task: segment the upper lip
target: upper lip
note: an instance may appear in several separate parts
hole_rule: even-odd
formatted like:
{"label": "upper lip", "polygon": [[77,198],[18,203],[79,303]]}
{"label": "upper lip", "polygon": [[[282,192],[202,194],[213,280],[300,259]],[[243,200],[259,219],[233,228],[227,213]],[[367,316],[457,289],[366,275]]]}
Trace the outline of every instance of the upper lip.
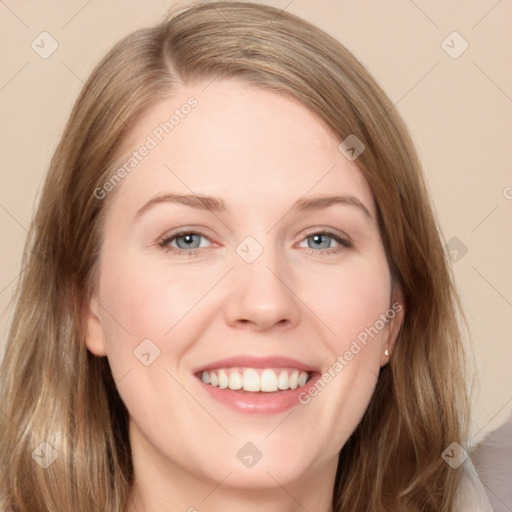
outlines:
{"label": "upper lip", "polygon": [[320,372],[317,368],[295,359],[283,356],[260,356],[240,355],[211,362],[203,365],[193,370],[192,372],[196,374],[206,370],[234,367],[245,367],[261,369],[268,368],[290,367],[307,372]]}

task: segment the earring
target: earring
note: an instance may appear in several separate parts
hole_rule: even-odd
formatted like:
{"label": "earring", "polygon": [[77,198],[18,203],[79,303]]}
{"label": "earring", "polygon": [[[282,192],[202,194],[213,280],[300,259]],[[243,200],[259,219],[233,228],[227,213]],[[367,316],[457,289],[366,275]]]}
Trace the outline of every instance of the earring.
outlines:
{"label": "earring", "polygon": [[384,354],[386,357],[389,357],[389,350],[387,349],[385,349]]}

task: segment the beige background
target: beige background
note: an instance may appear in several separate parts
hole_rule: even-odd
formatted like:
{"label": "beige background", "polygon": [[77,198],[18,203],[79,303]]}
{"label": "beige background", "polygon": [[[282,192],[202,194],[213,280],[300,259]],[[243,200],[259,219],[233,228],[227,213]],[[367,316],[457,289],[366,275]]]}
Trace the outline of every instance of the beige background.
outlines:
{"label": "beige background", "polygon": [[[418,148],[446,241],[456,237],[469,250],[452,265],[470,323],[472,345],[480,381],[474,392],[475,406],[472,429],[475,441],[504,422],[512,410],[512,290],[511,253],[512,177],[511,168],[512,124],[512,2],[508,0],[456,1],[396,0],[387,2],[346,0],[279,0],[262,2],[290,11],[318,25],[345,44],[371,71],[406,120]],[[137,28],[157,22],[173,1],[155,0],[140,2],[121,0],[24,1],[2,0],[0,4],[2,63],[0,78],[1,150],[0,226],[2,243],[0,281],[1,334],[4,341],[10,316],[6,308],[21,270],[20,259],[32,213],[50,158],[75,98],[93,66],[116,40]],[[45,60],[30,45],[45,30],[58,42],[58,49]],[[457,58],[450,57],[443,47],[453,54],[462,48],[463,40],[451,36],[442,43],[455,30],[470,46]]]}

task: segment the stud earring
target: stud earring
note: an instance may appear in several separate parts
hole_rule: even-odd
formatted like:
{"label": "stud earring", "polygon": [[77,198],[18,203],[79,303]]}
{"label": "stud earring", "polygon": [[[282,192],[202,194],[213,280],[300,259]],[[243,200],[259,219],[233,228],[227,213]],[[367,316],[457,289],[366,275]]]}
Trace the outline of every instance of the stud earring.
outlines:
{"label": "stud earring", "polygon": [[386,357],[389,357],[389,350],[387,349],[385,349],[384,353]]}

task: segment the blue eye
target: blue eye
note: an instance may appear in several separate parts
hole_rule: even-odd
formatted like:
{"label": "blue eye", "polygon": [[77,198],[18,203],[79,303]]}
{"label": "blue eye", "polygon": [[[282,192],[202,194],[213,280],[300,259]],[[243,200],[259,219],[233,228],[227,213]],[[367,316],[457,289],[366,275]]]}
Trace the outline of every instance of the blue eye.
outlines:
{"label": "blue eye", "polygon": [[[316,253],[321,255],[328,254],[333,254],[341,252],[345,248],[352,247],[352,242],[337,235],[331,232],[325,231],[312,233],[303,240],[308,242],[307,247],[314,250],[307,253],[316,255]],[[332,241],[334,241],[339,245],[333,247]]]}
{"label": "blue eye", "polygon": [[[194,249],[200,247],[200,235],[193,233],[189,233],[187,234],[178,236],[174,238],[179,249],[189,249],[191,248]],[[180,245],[180,241],[182,242]]]}
{"label": "blue eye", "polygon": [[[201,243],[202,239],[211,242],[209,238],[203,233],[199,231],[183,231],[169,235],[163,238],[158,244],[164,250],[186,256],[196,256],[199,250],[208,246]],[[343,238],[334,233],[326,231],[312,232],[304,238],[301,243],[307,241],[308,254],[316,256],[322,256],[332,254],[336,254],[353,245],[351,241]],[[333,241],[337,244],[333,247]]]}
{"label": "blue eye", "polygon": [[[166,237],[159,242],[159,245],[166,250],[178,252],[182,251],[187,253],[187,255],[195,255],[198,249],[205,246],[200,244],[202,238],[209,240],[203,233],[194,231],[183,231]],[[171,244],[176,241],[176,246]]]}

